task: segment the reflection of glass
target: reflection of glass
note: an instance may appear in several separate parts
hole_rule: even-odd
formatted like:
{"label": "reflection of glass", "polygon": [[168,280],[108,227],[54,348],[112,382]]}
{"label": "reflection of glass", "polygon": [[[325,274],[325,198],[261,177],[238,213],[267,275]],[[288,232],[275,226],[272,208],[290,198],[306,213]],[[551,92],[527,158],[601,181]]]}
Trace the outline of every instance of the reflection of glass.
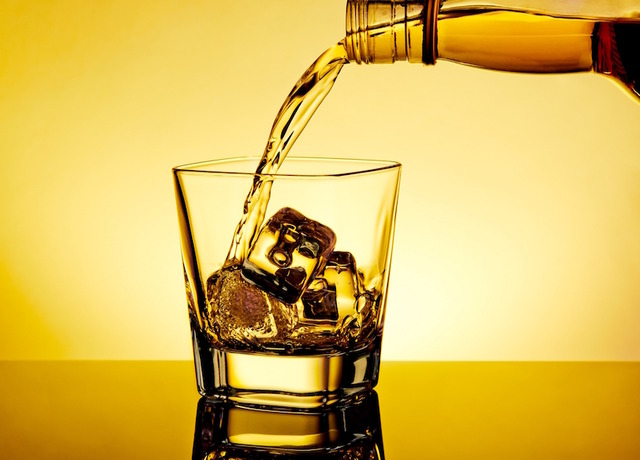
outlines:
{"label": "reflection of glass", "polygon": [[[201,395],[227,397],[250,404],[310,408],[334,404],[371,390],[377,381],[401,165],[393,162],[378,161],[287,158],[277,174],[261,175],[253,173],[258,159],[241,158],[188,165],[173,169],[182,241],[182,249],[198,386]],[[259,215],[237,226],[247,191],[258,184],[269,192]],[[256,229],[246,253],[229,252],[231,241],[238,238],[237,228]]]}
{"label": "reflection of glass", "polygon": [[384,458],[378,398],[373,390],[362,400],[346,405],[336,405],[329,409],[297,412],[282,410],[271,410],[241,405],[216,398],[201,398],[198,404],[193,450],[193,460],[235,459],[239,460],[302,459],[346,459],[379,460]]}

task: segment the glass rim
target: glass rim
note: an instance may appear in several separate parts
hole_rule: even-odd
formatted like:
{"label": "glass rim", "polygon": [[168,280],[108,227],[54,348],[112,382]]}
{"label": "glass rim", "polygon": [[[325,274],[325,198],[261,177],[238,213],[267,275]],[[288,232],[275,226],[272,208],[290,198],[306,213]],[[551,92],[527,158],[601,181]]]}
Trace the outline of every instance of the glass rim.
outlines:
{"label": "glass rim", "polygon": [[[354,176],[374,173],[402,168],[402,164],[393,160],[364,159],[305,156],[288,156],[284,161],[285,166],[295,163],[328,163],[340,164],[345,166],[349,164],[362,166],[335,172],[292,172],[256,173],[255,169],[261,160],[260,156],[237,156],[184,164],[171,168],[174,174],[183,172],[209,175],[242,176],[255,176],[289,178],[320,178]],[[250,162],[255,170],[249,171],[220,168],[219,165]]]}

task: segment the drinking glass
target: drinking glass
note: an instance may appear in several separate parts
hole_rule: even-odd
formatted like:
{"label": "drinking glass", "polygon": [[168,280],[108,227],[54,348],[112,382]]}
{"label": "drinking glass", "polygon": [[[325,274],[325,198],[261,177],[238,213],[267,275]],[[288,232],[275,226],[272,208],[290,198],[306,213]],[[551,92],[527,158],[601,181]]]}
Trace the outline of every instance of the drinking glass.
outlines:
{"label": "drinking glass", "polygon": [[[361,398],[377,384],[401,167],[399,162],[319,158],[286,158],[277,173],[261,175],[254,172],[259,158],[244,157],[218,160],[175,167],[173,171],[181,236],[183,264],[198,390],[202,396],[216,396],[248,404],[302,409],[322,407]],[[243,213],[243,204],[256,185],[260,186],[261,207],[247,218]],[[246,251],[238,251],[237,241],[247,240]]]}

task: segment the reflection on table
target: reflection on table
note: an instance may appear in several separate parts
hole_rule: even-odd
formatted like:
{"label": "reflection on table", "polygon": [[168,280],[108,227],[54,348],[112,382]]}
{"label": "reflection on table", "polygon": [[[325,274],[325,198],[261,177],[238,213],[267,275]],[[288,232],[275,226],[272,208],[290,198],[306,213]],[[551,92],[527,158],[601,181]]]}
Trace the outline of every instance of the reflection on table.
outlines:
{"label": "reflection on table", "polygon": [[[336,407],[327,412],[301,414],[252,410],[228,403],[203,400],[196,394],[193,362],[155,362],[71,361],[67,362],[0,362],[0,458],[14,460],[29,459],[171,459],[214,458],[224,450],[227,458],[265,458],[265,452],[287,452],[278,458],[294,458],[306,451],[306,458],[339,458],[349,447],[362,458],[400,459],[411,458],[442,460],[488,459],[549,460],[640,460],[640,363],[574,362],[539,363],[459,362],[383,362],[376,394],[355,408]],[[317,456],[322,448],[327,448],[330,456]]]}
{"label": "reflection on table", "polygon": [[384,459],[379,407],[377,394],[373,392],[359,401],[322,410],[298,411],[258,408],[215,399],[202,398],[198,404],[194,439],[193,460],[214,460],[231,458],[237,460],[318,459],[346,459],[379,460]]}

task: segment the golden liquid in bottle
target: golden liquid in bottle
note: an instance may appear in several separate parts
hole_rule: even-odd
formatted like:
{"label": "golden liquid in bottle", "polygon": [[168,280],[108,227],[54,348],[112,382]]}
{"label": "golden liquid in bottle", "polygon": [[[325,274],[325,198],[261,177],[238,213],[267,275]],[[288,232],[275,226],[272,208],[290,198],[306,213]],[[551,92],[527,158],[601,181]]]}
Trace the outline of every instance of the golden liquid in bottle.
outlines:
{"label": "golden liquid in bottle", "polygon": [[489,69],[520,72],[549,73],[592,71],[611,76],[640,98],[640,22],[626,21],[603,21],[549,16],[524,12],[484,10],[450,12],[439,16],[437,27],[437,58]]}

